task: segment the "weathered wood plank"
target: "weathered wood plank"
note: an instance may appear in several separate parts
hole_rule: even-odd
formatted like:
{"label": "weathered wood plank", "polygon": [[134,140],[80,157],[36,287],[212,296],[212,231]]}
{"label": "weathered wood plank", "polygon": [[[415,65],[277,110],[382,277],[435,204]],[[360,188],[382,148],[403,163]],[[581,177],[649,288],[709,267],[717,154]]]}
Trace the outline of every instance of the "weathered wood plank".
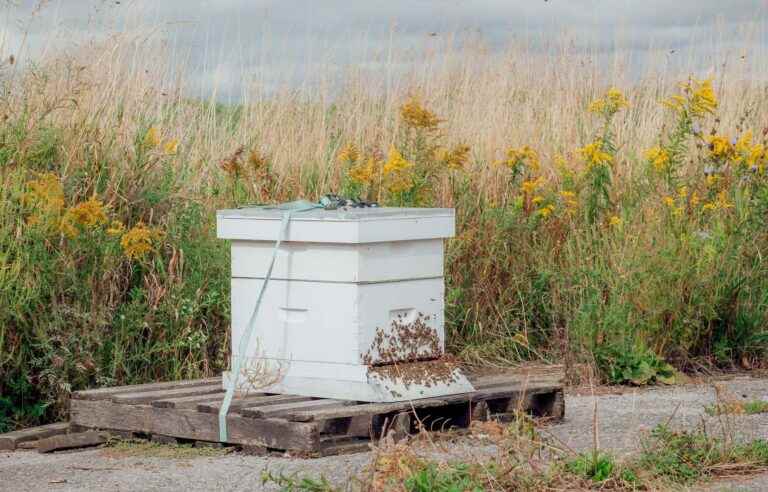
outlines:
{"label": "weathered wood plank", "polygon": [[13,450],[18,447],[20,443],[34,441],[52,436],[67,433],[71,424],[65,422],[63,423],[57,423],[10,432],[11,433],[0,434],[0,450]]}
{"label": "weathered wood plank", "polygon": [[441,396],[441,397],[390,403],[376,403],[362,404],[351,406],[341,405],[324,408],[308,410],[287,411],[282,417],[292,421],[300,422],[317,421],[329,419],[369,415],[384,414],[393,412],[406,411],[414,408],[419,409],[425,409],[466,402],[499,399],[510,399],[516,401],[525,396],[553,392],[561,390],[559,386],[543,384],[531,387],[526,387],[518,383],[501,386],[493,386],[489,388],[479,390],[473,393]]}
{"label": "weathered wood plank", "polygon": [[[266,396],[250,395],[244,398],[233,399],[229,411],[231,413],[240,411],[243,408],[277,404],[282,403],[300,402],[314,400],[308,397],[293,395],[270,395]],[[197,405],[197,410],[204,413],[218,414],[222,401],[220,400]]]}
{"label": "weathered wood plank", "polygon": [[503,385],[518,384],[531,387],[545,385],[543,386],[562,385],[565,375],[562,370],[553,370],[548,372],[542,371],[533,371],[529,372],[519,371],[513,371],[504,373],[471,377],[470,381],[476,389],[480,389],[495,386]]}
{"label": "weathered wood plank", "polygon": [[86,447],[99,445],[107,442],[109,436],[108,434],[95,431],[86,431],[88,432],[70,434],[58,435],[39,440],[37,448],[39,453],[46,453],[58,450]]}
{"label": "weathered wood plank", "polygon": [[[76,424],[92,428],[126,430],[151,434],[160,434],[182,438],[196,440],[219,442],[218,415],[183,409],[157,408],[150,405],[131,405],[115,403],[108,400],[71,400],[71,421]],[[319,440],[318,424],[291,422],[280,419],[252,419],[243,417],[237,414],[230,414],[227,419],[229,444],[255,445],[286,450],[314,451],[317,447]]]}
{"label": "weathered wood plank", "polygon": [[326,456],[346,454],[365,452],[372,450],[370,439],[357,438],[351,437],[353,438],[332,438],[321,442],[319,451],[321,456]]}
{"label": "weathered wood plank", "polygon": [[221,384],[221,377],[214,377],[205,379],[191,380],[187,380],[171,382],[152,383],[133,385],[101,388],[89,390],[77,391],[72,394],[72,399],[97,400],[111,397],[118,394],[125,393],[132,393],[148,391],[170,390],[180,388],[188,388],[213,384]]}
{"label": "weathered wood plank", "polygon": [[280,417],[283,413],[296,411],[322,408],[348,405],[354,402],[328,399],[320,399],[305,401],[269,404],[260,406],[243,408],[238,412],[243,416],[251,418]]}
{"label": "weathered wood plank", "polygon": [[115,403],[134,404],[148,403],[155,400],[179,397],[209,395],[215,393],[222,393],[221,385],[217,384],[208,384],[210,385],[197,386],[189,388],[179,388],[166,390],[146,391],[116,394],[109,398]]}
{"label": "weathered wood plank", "polygon": [[172,398],[168,398],[152,401],[150,405],[161,408],[184,408],[195,409],[199,404],[219,401],[224,398],[225,393],[222,390],[221,392],[202,395],[195,395],[183,397]]}
{"label": "weathered wood plank", "polygon": [[[438,398],[390,403],[376,403],[352,405],[339,405],[327,408],[308,410],[287,411],[282,417],[296,422],[305,422],[339,418],[384,414],[393,412],[406,411],[415,408],[428,408],[444,406],[450,403],[442,397]],[[420,403],[414,406],[415,401]]]}

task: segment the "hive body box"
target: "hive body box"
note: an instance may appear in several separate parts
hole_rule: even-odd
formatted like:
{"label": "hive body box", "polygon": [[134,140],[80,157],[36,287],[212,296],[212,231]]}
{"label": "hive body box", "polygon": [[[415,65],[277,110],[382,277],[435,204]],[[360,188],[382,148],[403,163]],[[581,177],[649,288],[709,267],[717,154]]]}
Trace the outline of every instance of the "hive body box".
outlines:
{"label": "hive body box", "polygon": [[[473,391],[472,386],[458,369],[450,368],[450,376],[423,381],[418,378],[399,378],[386,375],[370,367],[401,361],[416,354],[419,359],[429,359],[441,354],[444,344],[444,316],[443,239],[454,235],[454,212],[449,209],[366,208],[362,209],[318,210],[295,213],[290,222],[255,322],[255,328],[237,384],[239,388],[252,386],[264,391],[372,402],[398,401]],[[219,211],[217,217],[218,237],[232,241],[232,344],[233,362],[253,311],[281,226],[282,210],[251,208]],[[399,333],[429,335],[397,347]],[[225,374],[225,386],[233,375]]]}

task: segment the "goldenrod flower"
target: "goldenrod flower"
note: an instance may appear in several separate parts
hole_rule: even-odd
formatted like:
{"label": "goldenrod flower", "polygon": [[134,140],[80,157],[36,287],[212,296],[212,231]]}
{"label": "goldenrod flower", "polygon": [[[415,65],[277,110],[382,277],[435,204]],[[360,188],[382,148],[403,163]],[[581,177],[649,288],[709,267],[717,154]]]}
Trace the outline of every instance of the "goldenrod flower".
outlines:
{"label": "goldenrod flower", "polygon": [[160,131],[156,126],[151,126],[148,130],[145,135],[144,141],[145,145],[151,148],[155,148],[159,146],[161,142]]}
{"label": "goldenrod flower", "polygon": [[537,213],[543,217],[546,218],[548,217],[554,212],[555,208],[553,205],[549,204],[537,210]]}
{"label": "goldenrod flower", "polygon": [[166,142],[163,147],[163,150],[166,155],[174,155],[177,153],[178,149],[179,143],[178,139],[171,139]]}
{"label": "goldenrod flower", "polygon": [[670,156],[666,149],[659,146],[657,146],[646,150],[644,155],[648,162],[653,166],[656,171],[661,172],[665,171],[668,167],[670,162]]}
{"label": "goldenrod flower", "polygon": [[610,165],[613,159],[613,157],[602,149],[603,144],[600,139],[577,150],[577,152],[586,162],[588,169],[598,166],[605,165]]}
{"label": "goldenrod flower", "polygon": [[623,223],[622,219],[619,217],[615,215],[614,215],[610,217],[609,221],[609,225],[614,227],[618,227],[622,225]]}
{"label": "goldenrod flower", "polygon": [[678,188],[678,197],[682,199],[686,199],[688,196],[689,192],[689,188],[686,186],[682,186]]}
{"label": "goldenrod flower", "polygon": [[669,196],[665,196],[662,200],[666,206],[670,207],[670,208],[675,206],[675,199]]}
{"label": "goldenrod flower", "polygon": [[686,98],[680,95],[674,95],[666,100],[662,101],[662,104],[667,107],[678,113],[685,111],[687,102]]}
{"label": "goldenrod flower", "polygon": [[339,162],[349,164],[357,162],[360,157],[360,153],[358,149],[355,145],[350,143],[346,145],[342,148],[338,154],[337,158]]}
{"label": "goldenrod flower", "polygon": [[391,193],[398,193],[406,191],[410,189],[413,185],[413,179],[410,173],[406,172],[399,172],[392,175],[388,178],[386,186],[388,191]]}
{"label": "goldenrod flower", "polygon": [[751,168],[755,168],[762,173],[764,171],[766,160],[768,157],[768,153],[765,148],[763,144],[755,144],[750,148],[749,153],[744,161],[746,165]]}
{"label": "goldenrod flower", "polygon": [[354,182],[360,184],[370,184],[374,179],[376,172],[377,162],[374,157],[370,157],[364,162],[362,162],[352,167],[348,171],[348,177]]}
{"label": "goldenrod flower", "polygon": [[38,223],[41,215],[58,216],[61,212],[64,206],[64,193],[62,184],[58,176],[52,173],[39,174],[37,179],[31,180],[26,183],[28,191],[21,197],[24,204],[35,208],[35,219],[30,218],[29,224]]}
{"label": "goldenrod flower", "polygon": [[732,202],[730,202],[727,195],[725,191],[722,191],[718,193],[716,200],[717,207],[720,209],[726,209],[731,208],[734,206]]}
{"label": "goldenrod flower", "polygon": [[87,228],[91,228],[100,224],[105,223],[107,219],[102,202],[93,197],[87,201],[82,202],[68,209],[61,221],[60,228],[63,233],[71,238],[77,237],[78,230],[78,226]]}
{"label": "goldenrod flower", "polygon": [[537,178],[523,181],[522,186],[521,184],[521,189],[523,193],[528,194],[533,193],[537,189],[544,185],[545,181],[543,177],[539,177]]}
{"label": "goldenrod flower", "polygon": [[121,246],[126,256],[131,259],[138,259],[142,258],[153,250],[153,244],[159,236],[159,232],[149,228],[142,223],[139,223],[123,235],[121,241]]}
{"label": "goldenrod flower", "polygon": [[413,164],[407,161],[397,149],[391,144],[388,154],[387,159],[383,167],[383,174],[386,176],[394,173],[398,173],[410,168]]}
{"label": "goldenrod flower", "polygon": [[696,207],[700,201],[700,200],[699,196],[697,192],[693,192],[691,196],[690,201],[692,207]]}
{"label": "goldenrod flower", "polygon": [[444,149],[438,152],[437,159],[447,167],[451,169],[463,169],[467,162],[469,157],[470,148],[468,145],[460,144],[450,150]]}
{"label": "goldenrod flower", "polygon": [[540,165],[540,160],[538,154],[534,149],[527,145],[525,145],[519,148],[509,148],[506,153],[506,159],[505,159],[496,163],[498,164],[502,164],[511,169],[515,169],[517,166],[524,165],[532,172],[538,172]]}
{"label": "goldenrod flower", "polygon": [[400,109],[400,113],[401,117],[407,126],[431,131],[437,129],[440,121],[434,113],[424,107],[418,98],[414,96],[409,99]]}
{"label": "goldenrod flower", "polygon": [[536,196],[532,198],[532,203],[537,205],[543,202],[544,201],[544,197],[540,196]]}
{"label": "goldenrod flower", "polygon": [[707,138],[709,145],[710,155],[716,159],[729,159],[735,157],[735,149],[729,138],[724,136],[715,135]]}
{"label": "goldenrod flower", "polygon": [[611,87],[602,98],[595,100],[589,105],[588,110],[590,112],[598,114],[612,115],[620,110],[629,106],[629,102],[621,91],[615,87]]}
{"label": "goldenrod flower", "polygon": [[684,90],[691,93],[690,106],[691,114],[695,116],[702,116],[707,113],[713,114],[718,106],[718,102],[712,86],[712,78],[701,81],[693,80],[684,86]]}
{"label": "goldenrod flower", "polygon": [[125,226],[121,221],[117,220],[113,220],[110,225],[110,227],[106,229],[107,234],[114,236],[122,235],[125,230]]}

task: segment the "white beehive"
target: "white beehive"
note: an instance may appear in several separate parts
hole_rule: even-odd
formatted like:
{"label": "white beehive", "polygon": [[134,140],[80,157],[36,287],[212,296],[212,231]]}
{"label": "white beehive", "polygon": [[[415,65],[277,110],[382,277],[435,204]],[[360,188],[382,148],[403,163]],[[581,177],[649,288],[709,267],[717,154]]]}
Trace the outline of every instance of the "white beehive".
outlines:
{"label": "white beehive", "polygon": [[[442,359],[444,344],[444,313],[443,240],[454,235],[454,211],[450,209],[374,208],[317,210],[293,214],[282,243],[254,325],[254,330],[237,384],[240,388],[252,385],[263,391],[372,402],[396,401],[466,392],[474,390],[458,368]],[[249,208],[219,211],[217,215],[218,237],[232,241],[232,345],[233,361],[249,321],[272,256],[274,245],[280,231],[283,212],[275,209]],[[232,375],[225,375],[226,386]]]}

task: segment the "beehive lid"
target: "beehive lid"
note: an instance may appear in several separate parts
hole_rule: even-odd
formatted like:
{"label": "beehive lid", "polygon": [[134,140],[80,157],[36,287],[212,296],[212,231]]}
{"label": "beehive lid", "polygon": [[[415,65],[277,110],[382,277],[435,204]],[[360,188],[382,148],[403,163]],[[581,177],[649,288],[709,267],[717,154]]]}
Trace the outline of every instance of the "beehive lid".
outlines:
{"label": "beehive lid", "polygon": [[[335,210],[317,209],[293,213],[285,241],[333,243],[361,243],[445,238],[453,236],[455,231],[455,218],[453,209],[445,208],[409,208],[382,207],[378,208],[343,208]],[[235,240],[271,241],[277,240],[283,215],[283,210],[258,207],[222,210],[217,212],[217,230],[219,238]]]}

